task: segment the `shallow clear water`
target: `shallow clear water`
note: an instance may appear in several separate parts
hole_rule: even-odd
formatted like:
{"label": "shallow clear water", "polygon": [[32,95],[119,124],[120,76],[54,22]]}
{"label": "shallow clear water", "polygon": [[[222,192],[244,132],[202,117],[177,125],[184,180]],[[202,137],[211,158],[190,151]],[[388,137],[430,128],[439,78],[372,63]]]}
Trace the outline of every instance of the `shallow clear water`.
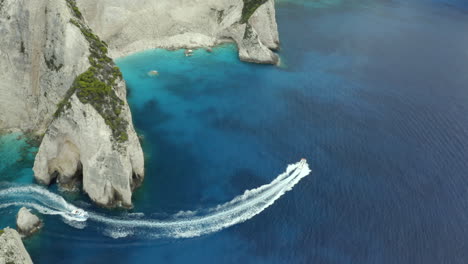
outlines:
{"label": "shallow clear water", "polygon": [[[279,1],[277,13],[282,45],[282,68],[239,63],[234,46],[217,47],[212,54],[198,49],[193,57],[186,58],[181,51],[148,51],[118,60],[129,88],[129,98],[136,127],[142,136],[146,159],[146,180],[134,197],[135,211],[163,217],[185,210],[208,208],[227,201],[246,190],[269,182],[285,169],[285,165],[306,156],[313,172],[272,206],[249,221],[210,235],[189,239],[148,239],[133,237],[115,239],[104,235],[107,227],[98,225],[79,230],[64,224],[56,217],[45,216],[46,226],[41,234],[26,242],[35,263],[126,263],[131,262],[198,263],[465,263],[468,256],[468,162],[468,73],[468,12],[467,2],[446,0],[384,1],[284,1]],[[31,158],[19,164],[17,155],[0,165],[1,178],[23,171],[21,181],[26,183],[31,176]],[[12,225],[15,211],[9,208],[0,218],[0,223]],[[148,77],[149,70],[159,70],[159,77]],[[15,149],[0,144],[1,149]],[[80,205],[89,206],[87,202],[76,202]]]}
{"label": "shallow clear water", "polygon": [[28,140],[26,136],[21,133],[13,133],[9,134],[0,135],[0,181],[14,181],[18,183],[23,183],[25,184],[32,183],[33,173],[31,168],[37,149],[36,144]]}

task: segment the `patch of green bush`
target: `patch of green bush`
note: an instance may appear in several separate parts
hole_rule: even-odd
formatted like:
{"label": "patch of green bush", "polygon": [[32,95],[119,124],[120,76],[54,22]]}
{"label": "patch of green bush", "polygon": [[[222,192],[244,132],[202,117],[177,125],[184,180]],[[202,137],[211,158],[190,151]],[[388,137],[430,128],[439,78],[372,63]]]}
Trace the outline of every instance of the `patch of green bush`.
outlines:
{"label": "patch of green bush", "polygon": [[246,23],[258,8],[262,5],[268,1],[269,0],[243,0],[244,4],[242,12],[241,22],[242,24]]}
{"label": "patch of green bush", "polygon": [[76,77],[72,86],[63,100],[58,105],[58,109],[54,116],[58,117],[66,109],[71,108],[70,97],[75,93],[82,104],[91,104],[102,117],[112,131],[113,139],[120,143],[124,142],[128,140],[128,136],[127,132],[128,122],[120,116],[125,103],[117,95],[114,88],[122,78],[122,74],[119,68],[116,66],[111,58],[107,56],[108,49],[106,44],[86,26],[82,19],[81,14],[77,8],[75,11],[76,3],[72,0],[67,0],[76,18],[69,21],[79,29],[90,45],[90,55],[88,59],[91,65],[88,70]]}
{"label": "patch of green bush", "polygon": [[76,1],[74,0],[66,0],[68,5],[72,11],[75,16],[80,19],[82,19],[82,14],[79,10],[79,9],[76,5]]}
{"label": "patch of green bush", "polygon": [[107,83],[99,79],[98,77],[96,68],[91,67],[86,72],[78,76],[75,81],[73,87],[79,100],[84,104],[91,104],[103,118],[108,126],[111,128],[114,139],[120,142],[124,142],[128,140],[128,136],[126,132],[128,124],[126,120],[120,117],[124,103],[115,93],[112,86],[114,81]]}

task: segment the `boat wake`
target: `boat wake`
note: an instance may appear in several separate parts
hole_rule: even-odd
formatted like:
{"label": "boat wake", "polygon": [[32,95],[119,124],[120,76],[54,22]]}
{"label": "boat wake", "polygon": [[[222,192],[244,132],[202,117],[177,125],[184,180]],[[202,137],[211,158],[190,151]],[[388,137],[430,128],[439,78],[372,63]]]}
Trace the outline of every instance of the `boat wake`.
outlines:
{"label": "boat wake", "polygon": [[[297,163],[289,165],[285,172],[281,174],[270,183],[247,191],[228,202],[210,209],[178,213],[168,220],[158,220],[145,217],[111,217],[95,212],[87,211],[87,227],[91,226],[93,222],[100,223],[105,227],[104,234],[114,238],[122,238],[130,235],[157,238],[189,238],[209,234],[248,220],[260,213],[270,206],[283,195],[290,190],[303,178],[311,172],[306,161],[302,160]],[[58,195],[38,186],[22,186],[0,190],[0,209],[13,206],[25,206],[36,209],[39,213],[50,215],[61,215],[66,223],[83,221],[71,212],[82,210],[64,199]]]}

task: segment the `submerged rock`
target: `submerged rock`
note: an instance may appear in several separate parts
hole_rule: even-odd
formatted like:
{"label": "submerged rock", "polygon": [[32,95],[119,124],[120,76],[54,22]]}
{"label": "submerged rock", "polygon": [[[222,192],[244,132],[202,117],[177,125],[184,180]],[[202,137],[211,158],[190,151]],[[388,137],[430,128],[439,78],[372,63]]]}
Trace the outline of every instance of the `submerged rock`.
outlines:
{"label": "submerged rock", "polygon": [[148,75],[151,77],[159,75],[159,72],[155,70],[151,70],[153,71],[148,72]]}
{"label": "submerged rock", "polygon": [[31,264],[33,263],[30,257],[23,244],[20,236],[16,230],[10,228],[6,228],[0,231],[0,263],[5,264],[9,263],[20,264]]}
{"label": "submerged rock", "polygon": [[25,236],[30,236],[38,231],[39,231],[42,226],[42,221],[35,215],[30,212],[27,208],[23,207],[19,210],[19,211],[16,218],[16,223],[19,233]]}

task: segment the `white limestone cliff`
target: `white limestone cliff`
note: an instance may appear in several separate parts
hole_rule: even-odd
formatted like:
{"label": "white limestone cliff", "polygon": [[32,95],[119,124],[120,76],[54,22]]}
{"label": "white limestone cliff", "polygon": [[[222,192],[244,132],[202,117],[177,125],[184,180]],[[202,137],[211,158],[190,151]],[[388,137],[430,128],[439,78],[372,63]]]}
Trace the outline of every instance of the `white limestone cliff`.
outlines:
{"label": "white limestone cliff", "polygon": [[27,208],[23,207],[19,210],[19,211],[16,218],[16,223],[18,231],[18,232],[24,236],[29,236],[39,231],[42,226],[42,221],[35,215],[30,212]]}
{"label": "white limestone cliff", "polygon": [[[278,56],[272,51],[280,48],[273,0],[266,0],[247,20],[243,21],[244,0],[134,0],[78,0],[76,9],[74,0],[0,0],[0,109],[0,131],[17,131],[32,132],[43,137],[33,168],[37,180],[45,185],[56,181],[65,187],[72,187],[82,181],[84,190],[92,200],[101,205],[111,207],[118,206],[131,207],[132,191],[142,182],[144,175],[144,162],[143,153],[132,123],[131,113],[126,100],[126,89],[124,81],[116,76],[113,62],[106,54],[114,58],[150,48],[191,48],[212,46],[226,42],[234,42],[238,44],[240,60],[261,63],[278,63]],[[77,77],[91,70],[106,87],[111,87],[110,97],[105,108],[98,110],[100,106],[85,89],[73,90]],[[96,49],[100,50],[98,56],[106,63],[95,65]],[[108,43],[95,48],[98,36]],[[122,105],[118,109],[111,105]]]}
{"label": "white limestone cliff", "polygon": [[20,236],[16,230],[10,228],[6,228],[0,231],[0,263],[4,263],[27,264],[31,264],[33,263],[30,257],[23,244]]}
{"label": "white limestone cliff", "polygon": [[126,85],[121,79],[113,88],[123,104],[119,118],[128,124],[125,128],[126,141],[118,145],[110,134],[108,126],[102,115],[98,113],[90,103],[81,103],[74,94],[69,103],[70,108],[64,110],[59,116],[55,116],[58,104],[64,101],[77,76],[89,69],[90,43],[80,28],[70,22],[75,16],[67,2],[63,0],[1,0],[0,17],[0,77],[0,130],[33,132],[44,135],[33,169],[37,180],[42,183],[49,184],[55,179],[65,184],[73,184],[82,179],[84,191],[97,203],[104,206],[121,206],[130,207],[132,190],[142,181],[144,173],[144,161],[141,147],[133,127],[130,111],[126,101]]}
{"label": "white limestone cliff", "polygon": [[70,15],[65,1],[58,1],[2,0],[0,11],[0,81],[0,126],[1,130],[18,130],[26,131],[31,130],[43,133],[52,119],[58,103],[65,95],[77,75],[85,71],[89,64],[86,59],[89,54],[86,41],[79,30],[69,23]]}
{"label": "white limestone cliff", "polygon": [[[116,146],[111,130],[102,117],[91,104],[83,104],[74,94],[70,100],[71,106],[52,122],[43,140],[35,161],[34,168],[36,179],[45,184],[49,184],[56,176],[61,184],[67,184],[74,181],[76,177],[82,177],[83,189],[93,201],[100,205],[108,207],[118,206],[131,207],[132,190],[141,183],[144,172],[144,159],[138,138],[131,123],[127,127],[128,140]],[[130,110],[126,102],[122,114],[126,120],[131,120]],[[118,86],[120,98],[125,99],[125,84],[121,81]]]}
{"label": "white limestone cliff", "polygon": [[110,56],[119,57],[138,51],[154,48],[165,48],[169,49],[209,47],[226,42],[235,42],[238,46],[241,60],[252,62],[274,64],[278,62],[278,57],[272,50],[279,49],[279,40],[275,12],[274,0],[269,0],[258,8],[246,23],[242,23],[241,18],[244,4],[243,0],[160,0],[156,1],[142,0],[127,1],[123,0],[81,0],[76,3],[89,23],[90,27],[110,45]]}

